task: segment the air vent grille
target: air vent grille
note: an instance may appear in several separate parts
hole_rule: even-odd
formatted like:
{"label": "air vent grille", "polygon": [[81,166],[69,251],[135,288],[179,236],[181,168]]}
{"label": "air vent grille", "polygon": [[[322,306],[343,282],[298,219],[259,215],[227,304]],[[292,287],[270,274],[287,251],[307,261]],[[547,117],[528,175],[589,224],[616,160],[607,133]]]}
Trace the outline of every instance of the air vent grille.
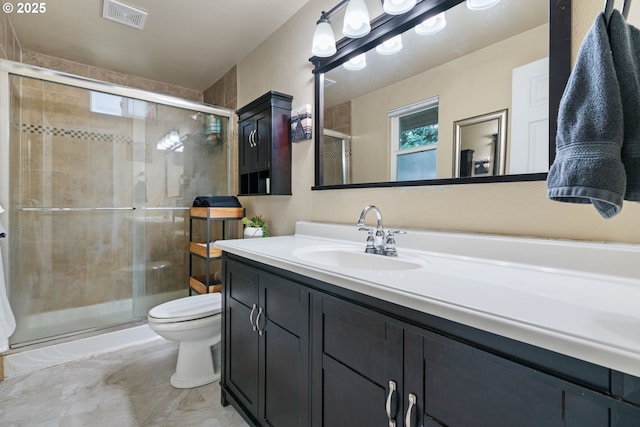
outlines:
{"label": "air vent grille", "polygon": [[147,12],[144,11],[114,0],[104,0],[102,17],[137,29],[142,30],[145,24],[147,16]]}

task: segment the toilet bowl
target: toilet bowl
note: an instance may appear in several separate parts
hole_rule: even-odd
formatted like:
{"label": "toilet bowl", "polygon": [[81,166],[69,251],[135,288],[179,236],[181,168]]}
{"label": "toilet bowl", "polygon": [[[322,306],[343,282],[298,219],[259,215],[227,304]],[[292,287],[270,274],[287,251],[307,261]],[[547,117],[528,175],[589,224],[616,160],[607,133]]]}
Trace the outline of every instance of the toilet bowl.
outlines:
{"label": "toilet bowl", "polygon": [[192,388],[207,384],[219,379],[221,358],[220,352],[221,330],[221,293],[212,293],[181,298],[161,304],[151,309],[148,314],[148,326],[155,332],[163,338],[180,343],[175,373],[171,376],[170,383],[174,388]]}

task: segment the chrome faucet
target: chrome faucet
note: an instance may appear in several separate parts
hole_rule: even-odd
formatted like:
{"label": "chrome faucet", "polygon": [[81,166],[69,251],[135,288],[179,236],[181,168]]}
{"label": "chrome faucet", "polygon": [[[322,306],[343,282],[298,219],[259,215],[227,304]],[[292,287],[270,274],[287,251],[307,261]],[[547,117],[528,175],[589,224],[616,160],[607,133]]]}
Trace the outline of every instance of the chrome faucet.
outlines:
{"label": "chrome faucet", "polygon": [[[357,223],[359,230],[368,232],[367,243],[365,250],[365,252],[379,254],[383,253],[384,249],[384,233],[382,215],[379,209],[373,205],[368,205],[363,210]],[[374,236],[373,229],[365,227],[366,216],[371,209],[376,214],[377,224]]]}
{"label": "chrome faucet", "polygon": [[[365,251],[367,253],[379,254],[389,256],[397,256],[396,242],[394,236],[396,234],[405,234],[406,232],[399,230],[390,230],[385,233],[383,226],[382,215],[380,210],[375,205],[367,205],[363,210],[357,223],[360,231],[367,231],[368,233]],[[371,210],[375,213],[377,221],[376,229],[374,235],[374,229],[365,226],[365,222],[367,214]]]}

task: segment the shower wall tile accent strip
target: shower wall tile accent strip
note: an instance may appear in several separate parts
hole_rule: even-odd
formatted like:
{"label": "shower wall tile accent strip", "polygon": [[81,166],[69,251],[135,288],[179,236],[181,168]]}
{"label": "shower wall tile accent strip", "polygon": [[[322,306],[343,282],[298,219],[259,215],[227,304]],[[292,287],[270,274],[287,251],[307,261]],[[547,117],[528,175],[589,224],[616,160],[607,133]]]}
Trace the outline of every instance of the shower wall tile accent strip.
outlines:
{"label": "shower wall tile accent strip", "polygon": [[87,140],[101,142],[110,142],[122,144],[133,144],[133,138],[114,134],[94,132],[78,130],[60,128],[49,126],[26,124],[22,123],[22,132],[32,134],[56,136]]}

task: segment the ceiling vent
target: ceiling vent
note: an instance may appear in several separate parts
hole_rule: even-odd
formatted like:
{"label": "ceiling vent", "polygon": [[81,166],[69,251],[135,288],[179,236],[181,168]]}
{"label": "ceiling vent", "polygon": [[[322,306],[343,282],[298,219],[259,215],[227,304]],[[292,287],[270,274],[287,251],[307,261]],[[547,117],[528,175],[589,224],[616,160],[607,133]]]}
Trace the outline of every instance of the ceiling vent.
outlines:
{"label": "ceiling vent", "polygon": [[142,30],[144,26],[147,16],[147,12],[130,6],[115,0],[104,0],[102,17],[137,29]]}

